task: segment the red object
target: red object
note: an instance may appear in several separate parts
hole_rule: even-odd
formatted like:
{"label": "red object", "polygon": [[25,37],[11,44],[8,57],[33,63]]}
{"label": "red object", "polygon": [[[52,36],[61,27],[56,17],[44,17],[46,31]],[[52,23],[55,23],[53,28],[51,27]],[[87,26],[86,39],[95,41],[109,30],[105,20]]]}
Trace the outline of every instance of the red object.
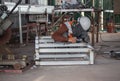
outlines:
{"label": "red object", "polygon": [[111,22],[109,22],[107,28],[107,32],[109,33],[113,33],[114,31],[114,24]]}
{"label": "red object", "polygon": [[11,36],[12,33],[10,28],[8,28],[3,35],[3,36],[0,37],[0,45],[5,44],[10,40]]}

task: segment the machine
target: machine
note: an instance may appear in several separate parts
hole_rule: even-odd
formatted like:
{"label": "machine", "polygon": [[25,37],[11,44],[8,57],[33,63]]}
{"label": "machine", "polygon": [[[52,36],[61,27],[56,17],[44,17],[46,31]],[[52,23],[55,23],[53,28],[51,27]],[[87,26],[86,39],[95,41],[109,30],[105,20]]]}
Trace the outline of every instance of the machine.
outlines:
{"label": "machine", "polygon": [[[10,40],[11,34],[11,30],[10,26],[11,26],[13,22],[9,19],[10,16],[18,5],[20,4],[22,0],[19,0],[10,12],[8,12],[8,9],[6,5],[0,5],[0,51],[4,49],[7,49],[6,52],[8,50],[10,54],[11,52],[10,50],[9,50],[5,47],[3,46]],[[14,69],[18,70],[27,66],[30,62],[27,60],[26,59],[27,56],[24,55],[23,58],[17,59],[16,59],[14,54],[11,54],[6,55],[0,52],[0,67],[11,66],[13,66]]]}
{"label": "machine", "polygon": [[11,22],[9,18],[12,13],[15,9],[21,2],[23,0],[19,0],[10,12],[8,12],[8,9],[6,5],[0,5],[0,45],[5,44],[10,40],[11,35],[11,31],[10,27],[12,24],[12,20]]}

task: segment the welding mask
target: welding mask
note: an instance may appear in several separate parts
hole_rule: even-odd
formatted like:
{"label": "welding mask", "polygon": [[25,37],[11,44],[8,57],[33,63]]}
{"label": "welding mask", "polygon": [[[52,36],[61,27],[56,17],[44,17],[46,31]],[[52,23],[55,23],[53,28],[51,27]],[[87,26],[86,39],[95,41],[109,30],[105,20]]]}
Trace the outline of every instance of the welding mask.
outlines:
{"label": "welding mask", "polygon": [[90,27],[91,23],[91,22],[89,18],[84,16],[80,17],[78,17],[77,21],[86,32]]}

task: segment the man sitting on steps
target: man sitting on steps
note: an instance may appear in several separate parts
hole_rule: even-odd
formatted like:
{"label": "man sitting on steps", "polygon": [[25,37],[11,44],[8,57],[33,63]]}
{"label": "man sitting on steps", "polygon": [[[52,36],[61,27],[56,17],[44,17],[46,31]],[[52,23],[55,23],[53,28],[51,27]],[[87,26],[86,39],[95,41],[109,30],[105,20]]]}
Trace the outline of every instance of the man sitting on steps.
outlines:
{"label": "man sitting on steps", "polygon": [[83,40],[81,41],[88,43],[90,40],[88,35],[87,32],[90,27],[90,25],[91,23],[89,18],[84,16],[80,17],[77,19],[77,24],[74,25],[72,24],[76,21],[75,20],[67,21],[69,20],[64,21],[60,26],[59,29],[52,34],[52,37],[55,41],[60,42],[69,42],[73,43],[77,42],[81,39]]}

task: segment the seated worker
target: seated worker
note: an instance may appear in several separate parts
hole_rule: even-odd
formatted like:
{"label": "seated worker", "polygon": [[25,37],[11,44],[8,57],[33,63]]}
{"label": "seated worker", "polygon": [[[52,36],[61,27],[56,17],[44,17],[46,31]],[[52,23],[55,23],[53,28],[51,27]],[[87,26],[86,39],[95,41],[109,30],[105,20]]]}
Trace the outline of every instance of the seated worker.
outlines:
{"label": "seated worker", "polygon": [[[85,42],[89,42],[89,37],[87,33],[88,28],[89,30],[90,24],[90,20],[86,17],[80,17],[82,18],[78,18],[77,22],[79,23],[75,24],[75,26],[72,26],[72,25],[75,21],[76,20],[69,21],[65,21],[60,25],[59,29],[52,34],[52,38],[56,41],[61,42],[69,42],[74,43],[78,41],[80,39],[81,39]],[[88,23],[86,23],[87,21]],[[85,25],[87,24],[87,26]],[[86,28],[83,28],[84,27]]]}

